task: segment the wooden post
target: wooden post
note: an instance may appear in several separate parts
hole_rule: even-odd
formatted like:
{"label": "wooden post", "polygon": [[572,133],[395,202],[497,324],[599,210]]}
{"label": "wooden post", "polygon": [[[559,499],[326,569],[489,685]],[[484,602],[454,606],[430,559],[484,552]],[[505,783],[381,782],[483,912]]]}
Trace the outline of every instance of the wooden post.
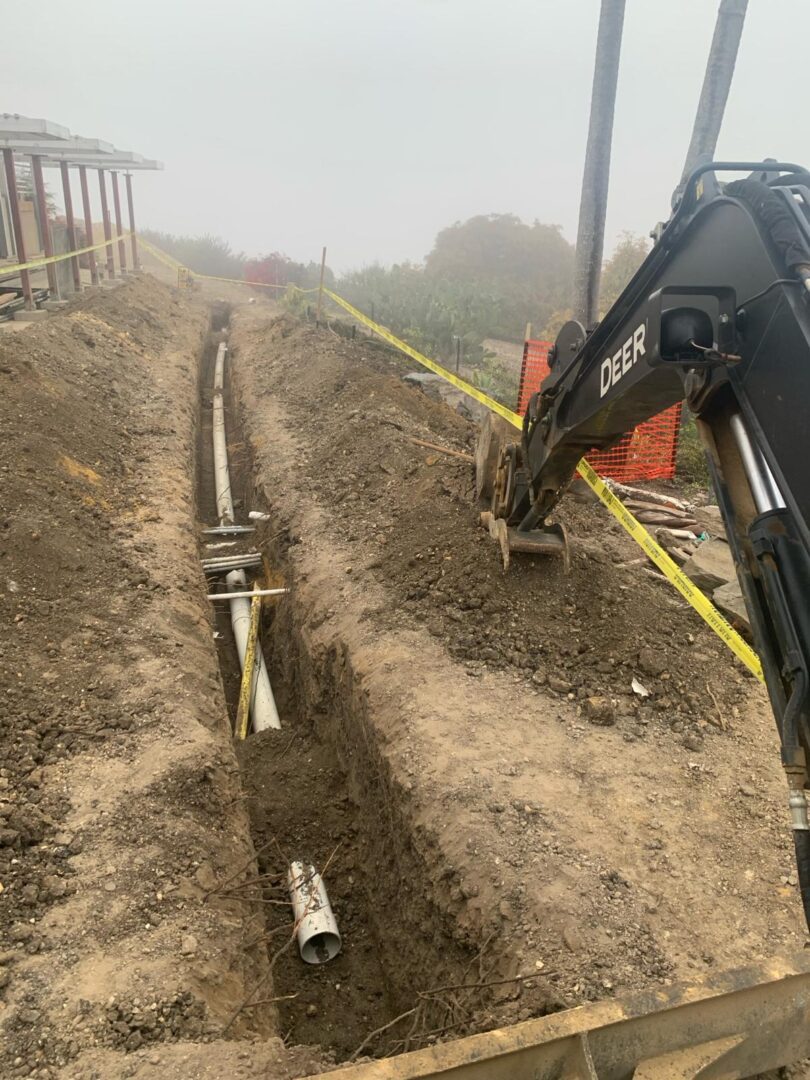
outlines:
{"label": "wooden post", "polygon": [[316,327],[320,324],[324,283],[325,265],[327,249],[325,245],[322,250],[322,258],[320,272],[320,279],[316,319]]}

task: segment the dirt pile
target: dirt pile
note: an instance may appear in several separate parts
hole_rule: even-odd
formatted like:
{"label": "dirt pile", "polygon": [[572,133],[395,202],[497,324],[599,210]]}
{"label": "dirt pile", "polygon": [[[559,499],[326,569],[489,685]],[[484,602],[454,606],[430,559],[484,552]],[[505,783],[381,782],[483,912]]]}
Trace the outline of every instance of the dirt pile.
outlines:
{"label": "dirt pile", "polygon": [[[248,922],[224,905],[201,904],[205,891],[252,850],[242,809],[196,548],[192,486],[197,360],[209,318],[205,307],[143,277],[117,290],[80,297],[67,311],[21,334],[0,338],[0,427],[3,437],[0,531],[0,610],[5,632],[0,664],[0,1072],[4,1076],[133,1076],[147,1047],[214,1037],[262,969],[263,955],[241,950]],[[257,1030],[271,1031],[267,1010],[252,1021]]]}
{"label": "dirt pile", "polygon": [[[418,965],[382,955],[390,992],[403,1007],[454,967],[453,948],[479,960],[490,978],[542,971],[546,989],[540,994],[511,987],[495,1001],[484,999],[473,1026],[500,1023],[632,988],[648,986],[798,946],[803,939],[776,743],[764,693],[670,589],[638,564],[638,551],[599,506],[567,501],[562,515],[575,538],[574,568],[566,578],[557,562],[518,559],[504,577],[497,550],[477,523],[471,464],[416,444],[419,439],[470,452],[475,434],[470,423],[401,380],[407,366],[373,349],[245,308],[234,317],[231,341],[244,422],[254,448],[258,482],[273,516],[267,531],[295,594],[272,664],[291,667],[301,700],[310,700],[308,726],[344,763],[355,799],[366,798],[369,772],[384,793],[379,833],[388,846],[385,877],[411,886],[402,917],[408,952],[419,939]],[[425,943],[407,916],[408,906],[430,914],[421,924],[441,928],[445,938]],[[372,858],[354,873],[336,863],[332,874],[350,873],[372,897],[376,886]],[[385,942],[382,904],[373,930]],[[344,707],[348,687],[355,704],[351,716]]]}

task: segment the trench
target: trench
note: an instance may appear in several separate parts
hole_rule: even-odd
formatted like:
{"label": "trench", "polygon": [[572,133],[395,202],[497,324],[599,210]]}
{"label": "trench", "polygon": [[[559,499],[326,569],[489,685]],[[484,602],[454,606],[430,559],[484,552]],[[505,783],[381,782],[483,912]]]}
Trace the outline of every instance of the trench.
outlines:
{"label": "trench", "polygon": [[[264,946],[272,969],[272,988],[260,997],[272,999],[276,1032],[289,1044],[318,1045],[342,1063],[373,1034],[416,1005],[418,1012],[371,1039],[363,1054],[385,1055],[423,1046],[446,1033],[463,1034],[493,1026],[497,1019],[481,999],[423,1000],[418,994],[433,987],[482,977],[481,955],[477,944],[463,941],[435,904],[436,881],[428,881],[424,849],[429,840],[412,836],[401,809],[402,794],[375,742],[363,690],[347,650],[334,649],[327,655],[312,655],[296,609],[294,565],[287,555],[296,540],[279,520],[264,522],[227,554],[246,546],[262,552],[291,592],[263,610],[262,643],[283,729],[256,733],[235,744],[258,863],[261,895],[254,898],[265,920]],[[291,915],[283,876],[292,859],[312,863],[323,875],[342,938],[341,954],[324,965],[305,965],[291,939]],[[215,305],[201,367],[196,479],[198,515],[202,525],[217,523],[213,483],[211,400],[215,354],[228,322],[228,307]],[[231,478],[237,522],[246,523],[249,510],[266,510],[233,394],[229,360],[226,365],[225,410]],[[216,604],[215,636],[231,724],[235,720],[241,672],[226,604]]]}

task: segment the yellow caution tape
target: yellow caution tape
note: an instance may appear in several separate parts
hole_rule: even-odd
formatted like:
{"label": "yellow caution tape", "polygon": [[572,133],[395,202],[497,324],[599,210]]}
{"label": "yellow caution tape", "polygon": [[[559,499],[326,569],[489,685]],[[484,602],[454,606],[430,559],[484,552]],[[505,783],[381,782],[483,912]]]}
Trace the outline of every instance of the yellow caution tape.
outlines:
{"label": "yellow caution tape", "polygon": [[576,467],[580,475],[644,552],[711,628],[760,681],[765,681],[759,657],[754,651],[731,626],[712,603],[680,569],[677,565],[583,458]]}
{"label": "yellow caution tape", "polygon": [[[577,466],[578,472],[599,498],[662,573],[704,620],[707,624],[760,681],[764,681],[760,660],[754,651],[733,628],[710,601],[680,569],[666,552],[583,458]],[[336,303],[379,336],[420,364],[437,374],[506,420],[516,428],[522,431],[522,418],[478,389],[399,339],[384,327],[376,323],[331,290],[323,290]]]}
{"label": "yellow caution tape", "polygon": [[168,254],[164,252],[139,236],[138,241],[141,246],[149,251],[160,261],[174,270],[183,269],[187,269],[183,264]]}
{"label": "yellow caution tape", "polygon": [[[720,638],[760,681],[765,681],[760,661],[754,651],[733,628],[703,592],[699,590],[583,458],[577,466],[578,472],[599,498],[662,573]],[[385,327],[374,321],[332,290],[324,287],[323,293],[358,321],[398,350],[500,416],[516,428],[522,430],[521,416],[401,340]],[[166,261],[170,259],[175,268],[183,265],[142,240],[145,247]],[[262,285],[258,283],[194,274],[199,277],[245,285]],[[292,285],[299,292],[318,292],[318,288],[304,290]],[[289,286],[266,286],[273,288],[285,288]]]}
{"label": "yellow caution tape", "polygon": [[89,252],[98,250],[130,237],[131,233],[127,232],[93,245],[86,246],[66,253],[62,253],[41,259],[24,263],[11,263],[4,265],[0,264],[0,277],[11,276],[21,271],[35,269],[69,259]]}
{"label": "yellow caution tape", "polygon": [[428,358],[391,333],[388,329],[374,322],[347,301],[332,291],[325,288],[324,293],[356,319],[370,328],[375,333],[420,364],[437,374],[463,392],[498,414],[518,428],[522,428],[522,420],[518,415],[484,393],[465,380],[454,374],[435,361]]}

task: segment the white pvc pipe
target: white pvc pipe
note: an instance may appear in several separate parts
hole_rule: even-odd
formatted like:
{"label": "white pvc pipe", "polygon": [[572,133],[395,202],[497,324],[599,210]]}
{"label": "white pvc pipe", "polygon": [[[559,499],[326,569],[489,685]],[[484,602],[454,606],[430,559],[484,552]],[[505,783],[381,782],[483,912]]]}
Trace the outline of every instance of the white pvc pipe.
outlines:
{"label": "white pvc pipe", "polygon": [[234,523],[234,510],[228,466],[223,394],[224,390],[224,363],[228,347],[222,342],[218,348],[215,365],[213,408],[213,442],[215,495],[218,517],[221,525],[228,525]]}
{"label": "white pvc pipe", "polygon": [[341,949],[341,940],[337,925],[322,878],[312,866],[297,861],[291,863],[288,872],[288,885],[293,909],[300,955],[307,964],[322,964],[336,957]]}
{"label": "white pvc pipe", "polygon": [[[256,660],[258,675],[251,707],[251,713],[254,731],[259,732],[269,728],[280,729],[281,725],[268,674],[261,646],[257,643]],[[244,667],[250,621],[251,600],[240,596],[235,596],[230,600],[232,626],[240,662],[240,667]],[[227,574],[226,581],[231,591],[240,592],[247,591],[247,581],[244,571],[238,570]]]}
{"label": "white pvc pipe", "polygon": [[[223,342],[218,348],[215,367],[213,407],[213,441],[215,493],[220,526],[233,524],[234,510],[230,484],[223,408],[224,368],[227,347]],[[258,732],[271,728],[280,729],[281,726],[261,646],[257,643],[256,662],[258,673],[250,711],[254,731]],[[251,601],[241,596],[236,596],[230,599],[232,625],[241,667],[243,670],[249,630]],[[238,569],[227,574],[226,582],[231,592],[247,592],[247,581],[244,570]]]}

